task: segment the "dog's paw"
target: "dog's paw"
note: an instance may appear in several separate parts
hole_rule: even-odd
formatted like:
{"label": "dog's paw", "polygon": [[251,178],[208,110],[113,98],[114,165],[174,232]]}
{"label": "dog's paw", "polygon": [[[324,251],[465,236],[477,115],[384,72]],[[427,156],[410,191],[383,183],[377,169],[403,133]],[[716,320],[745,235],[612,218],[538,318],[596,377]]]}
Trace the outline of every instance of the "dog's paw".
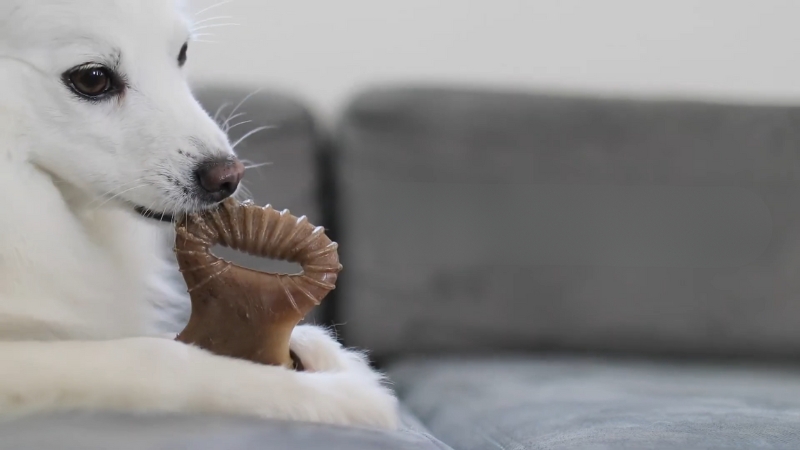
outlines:
{"label": "dog's paw", "polygon": [[376,427],[395,430],[399,423],[398,410],[398,402],[393,392],[385,384],[385,380],[382,374],[371,367],[366,357],[363,353],[345,348],[333,338],[330,331],[314,326],[303,325],[295,328],[289,345],[303,364],[310,383],[314,383],[319,394],[313,408],[319,408],[317,419],[346,425]]}
{"label": "dog's paw", "polygon": [[309,325],[299,325],[293,331],[290,342],[290,348],[298,357],[307,371],[314,372],[353,372],[351,371],[374,373],[364,354],[350,349],[345,349],[332,335],[331,331],[317,326]]}
{"label": "dog's paw", "polygon": [[310,382],[316,385],[316,395],[311,408],[311,420],[340,425],[396,430],[400,422],[399,418],[398,403],[394,393],[373,376],[366,376],[362,373],[352,373],[348,372],[330,373],[317,372],[302,374],[308,376]]}

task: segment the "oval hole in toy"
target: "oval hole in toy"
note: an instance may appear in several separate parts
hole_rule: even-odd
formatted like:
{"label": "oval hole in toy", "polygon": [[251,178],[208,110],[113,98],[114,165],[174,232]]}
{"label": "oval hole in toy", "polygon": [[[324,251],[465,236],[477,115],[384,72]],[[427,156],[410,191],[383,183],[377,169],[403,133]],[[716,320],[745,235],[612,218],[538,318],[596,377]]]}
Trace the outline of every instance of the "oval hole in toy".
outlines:
{"label": "oval hole in toy", "polygon": [[256,257],[219,245],[212,247],[211,252],[218,257],[222,258],[243,267],[269,273],[274,273],[294,274],[302,272],[301,264]]}

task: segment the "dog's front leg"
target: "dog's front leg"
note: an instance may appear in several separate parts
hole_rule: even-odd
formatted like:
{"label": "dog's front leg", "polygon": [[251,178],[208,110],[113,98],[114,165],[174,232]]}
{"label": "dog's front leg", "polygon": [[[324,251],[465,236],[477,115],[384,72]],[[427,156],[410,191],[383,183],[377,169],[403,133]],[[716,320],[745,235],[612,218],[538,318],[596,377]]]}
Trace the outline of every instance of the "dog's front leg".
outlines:
{"label": "dog's front leg", "polygon": [[278,367],[265,366],[218,356],[169,339],[141,338],[99,342],[0,342],[0,415],[11,415],[76,410],[91,411],[106,410],[148,412],[193,412],[249,415],[267,418],[394,429],[398,422],[395,397],[381,382],[381,376],[372,370],[358,354],[345,350],[318,328],[298,327],[291,345],[306,366],[307,372],[297,372]]}

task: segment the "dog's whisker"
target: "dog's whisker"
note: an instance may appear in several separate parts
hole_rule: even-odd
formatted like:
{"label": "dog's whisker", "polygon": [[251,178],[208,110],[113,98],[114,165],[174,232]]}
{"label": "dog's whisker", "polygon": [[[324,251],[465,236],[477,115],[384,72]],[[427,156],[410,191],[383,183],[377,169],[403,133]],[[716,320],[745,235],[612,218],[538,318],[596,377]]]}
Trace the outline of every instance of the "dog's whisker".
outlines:
{"label": "dog's whisker", "polygon": [[245,169],[248,170],[253,169],[257,169],[266,166],[270,166],[274,164],[275,163],[269,162],[264,162],[264,163],[249,165],[248,167],[246,164]]}
{"label": "dog's whisker", "polygon": [[96,202],[100,201],[104,199],[110,195],[121,195],[117,192],[122,189],[126,187],[136,183],[140,183],[144,181],[146,177],[142,177],[135,180],[121,184],[121,185],[102,194],[101,194],[96,198],[90,202],[89,202],[87,206],[92,206]]}
{"label": "dog's whisker", "polygon": [[242,24],[236,23],[223,23],[219,24],[209,24],[194,28],[190,29],[193,34],[194,32],[206,29],[223,27],[232,26],[239,26]]}
{"label": "dog's whisker", "polygon": [[231,112],[231,116],[232,115],[236,114],[239,109],[243,106],[246,101],[261,91],[261,88],[259,88],[245,96],[236,106]]}
{"label": "dog's whisker", "polygon": [[228,117],[225,121],[225,123],[227,123],[234,119],[242,116],[247,114],[245,112],[241,112],[241,113],[234,114]]}
{"label": "dog's whisker", "polygon": [[226,133],[238,126],[254,122],[252,120],[248,120],[246,121],[238,122],[238,123],[228,126],[225,130]]}
{"label": "dog's whisker", "polygon": [[234,194],[234,198],[240,201],[253,198],[252,192],[245,186],[242,184],[240,184],[238,189],[237,190]]}
{"label": "dog's whisker", "polygon": [[274,126],[262,126],[264,127],[259,127],[247,133],[236,141],[232,146],[234,149],[239,145],[245,140],[255,134],[262,131],[270,129],[275,128]]}
{"label": "dog's whisker", "polygon": [[230,106],[230,103],[223,103],[217,110],[213,117],[213,119],[216,123],[217,122],[219,117],[223,110],[229,106]]}
{"label": "dog's whisker", "polygon": [[227,131],[227,126],[229,125],[230,121],[236,118],[244,116],[247,113],[242,112],[242,113],[235,114],[230,116],[223,122],[222,127],[224,129]]}
{"label": "dog's whisker", "polygon": [[105,201],[93,209],[95,211],[99,210],[101,208],[107,204],[120,196],[137,189],[147,186],[147,184],[142,184],[137,186],[130,188],[118,193],[115,195],[109,198]]}
{"label": "dog's whisker", "polygon": [[217,16],[213,17],[207,18],[197,21],[194,21],[192,24],[193,26],[213,21],[217,20],[228,19],[234,19],[234,17],[232,16]]}
{"label": "dog's whisker", "polygon": [[234,0],[224,0],[209,6],[200,10],[200,11],[194,13],[195,16],[199,16],[209,11],[218,7],[232,2]]}
{"label": "dog's whisker", "polygon": [[216,35],[212,33],[192,33],[189,38],[191,42],[218,42],[216,41],[209,41],[208,38],[214,38]]}
{"label": "dog's whisker", "polygon": [[159,200],[154,200],[146,209],[146,216],[144,217],[150,218],[154,218],[155,213],[153,212],[153,208],[158,201]]}

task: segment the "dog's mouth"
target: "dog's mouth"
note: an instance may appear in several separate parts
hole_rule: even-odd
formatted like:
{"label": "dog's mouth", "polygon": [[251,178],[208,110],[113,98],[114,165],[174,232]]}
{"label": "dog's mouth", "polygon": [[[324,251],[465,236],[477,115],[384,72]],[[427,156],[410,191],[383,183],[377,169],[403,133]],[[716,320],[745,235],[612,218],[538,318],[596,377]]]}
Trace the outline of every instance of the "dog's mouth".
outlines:
{"label": "dog's mouth", "polygon": [[169,223],[173,223],[175,220],[175,216],[170,213],[154,211],[140,206],[135,206],[134,209],[137,213],[146,218],[149,219],[161,222]]}
{"label": "dog's mouth", "polygon": [[[172,223],[176,222],[176,214],[162,211],[158,211],[136,205],[132,205],[135,212],[145,218],[156,221],[166,223]],[[200,211],[209,209],[213,209],[219,206],[222,203],[216,203],[200,209]],[[182,212],[181,214],[186,214]],[[186,213],[192,212],[190,211]]]}

